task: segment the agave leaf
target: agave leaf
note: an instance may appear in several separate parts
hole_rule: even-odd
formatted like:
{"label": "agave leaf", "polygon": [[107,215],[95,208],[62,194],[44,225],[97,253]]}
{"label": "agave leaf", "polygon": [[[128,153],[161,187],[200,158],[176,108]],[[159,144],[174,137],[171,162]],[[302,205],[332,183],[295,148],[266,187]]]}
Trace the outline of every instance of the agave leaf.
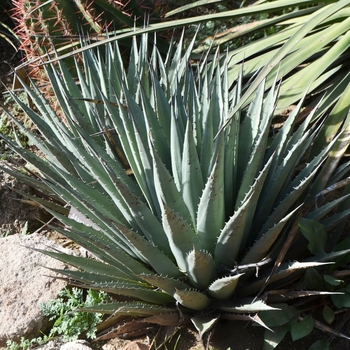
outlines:
{"label": "agave leaf", "polygon": [[330,263],[334,263],[335,259],[342,256],[347,254],[350,253],[350,249],[341,249],[341,250],[330,252],[332,253],[323,253],[316,256],[311,257],[307,259],[305,259],[306,262],[317,261],[321,262],[325,262],[329,261]]}
{"label": "agave leaf", "polygon": [[[114,220],[123,224],[127,224],[124,218],[117,209],[112,213],[110,206],[112,201],[101,191],[98,190],[99,186],[99,183],[89,185],[77,179],[70,174],[65,172],[51,164],[51,169],[55,169],[61,177],[59,179],[57,175],[51,180],[55,181],[49,186],[58,194],[80,212],[97,224],[102,228],[106,228],[108,230],[106,223],[102,222],[107,218]],[[96,199],[92,206],[90,203],[92,198]]]}
{"label": "agave leaf", "polygon": [[142,301],[157,304],[167,304],[173,300],[170,296],[162,292],[149,289],[148,286],[141,283],[129,283],[133,280],[121,280],[103,277],[95,274],[73,271],[54,269],[49,269],[66,276],[70,279],[68,281],[71,285],[75,285],[81,288],[90,288],[98,290],[102,290],[109,293],[135,298]]}
{"label": "agave leaf", "polygon": [[261,235],[273,226],[276,222],[278,223],[286,215],[288,211],[296,201],[300,199],[300,196],[304,190],[310,183],[317,172],[321,165],[320,164],[312,169],[312,164],[310,163],[308,167],[309,172],[305,170],[305,175],[302,171],[288,188],[290,192],[285,194],[283,199],[279,203],[272,213],[270,217],[266,220],[264,225],[260,231],[260,235]]}
{"label": "agave leaf", "polygon": [[203,310],[209,306],[211,302],[209,298],[201,292],[192,290],[182,290],[175,288],[175,292],[173,296],[177,302],[184,306],[193,310],[199,311]]}
{"label": "agave leaf", "polygon": [[[234,200],[236,197],[238,180],[237,182],[237,164],[238,155],[239,135],[241,115],[240,111],[236,113],[231,122],[226,129],[226,134],[225,155],[225,168],[224,166],[225,174],[224,182],[225,184],[225,204],[226,212],[229,213],[234,210]],[[242,82],[242,74],[240,74],[237,84],[232,92],[232,102],[234,105],[238,101],[241,96]],[[224,69],[227,69],[226,64]]]}
{"label": "agave leaf", "polygon": [[[155,99],[153,108],[158,118],[158,122],[160,127],[163,131],[166,140],[170,140],[170,133],[171,125],[170,127],[171,120],[169,117],[171,114],[171,108],[164,91],[161,87],[157,79],[151,73],[154,101]],[[169,158],[166,160],[165,156],[161,158],[163,162],[168,162]],[[156,149],[159,153],[161,150]]]}
{"label": "agave leaf", "polygon": [[[135,229],[142,228],[142,232],[146,235],[149,240],[157,245],[165,251],[169,251],[168,243],[165,239],[162,227],[159,222],[146,205],[139,197],[126,186],[109,165],[94,149],[90,149],[100,161],[100,166],[96,166],[96,161],[92,162],[91,158],[91,170],[98,181],[101,177],[103,178],[102,183],[108,193],[123,213],[124,217],[128,218],[131,224]],[[102,173],[101,169],[104,169],[105,174]],[[142,216],[135,213],[142,213]],[[87,135],[81,135],[85,137]]]}
{"label": "agave leaf", "polygon": [[265,182],[267,176],[269,172],[270,167],[275,157],[273,154],[256,177],[253,184],[252,184],[250,189],[243,201],[244,203],[249,198],[248,206],[247,210],[246,223],[243,234],[242,245],[245,246],[251,242],[254,236],[254,232],[252,229],[256,212],[261,195]]}
{"label": "agave leaf", "polygon": [[153,161],[154,175],[155,179],[154,180],[159,202],[162,203],[162,202],[173,211],[183,218],[183,219],[187,224],[191,225],[192,221],[190,213],[181,195],[177,189],[173,178],[160,159],[153,147],[151,147]]}
{"label": "agave leaf", "polygon": [[134,281],[129,279],[123,278],[113,277],[97,273],[87,272],[83,271],[67,270],[63,270],[59,269],[49,268],[50,270],[66,276],[67,276],[72,283],[77,284],[82,284],[86,285],[91,284],[109,283],[113,283],[117,286],[121,286],[123,285],[127,288],[143,288],[147,290],[150,290],[147,285],[142,286],[141,283],[138,287],[137,284],[133,283]]}
{"label": "agave leaf", "polygon": [[[341,77],[334,78],[334,84],[329,90],[328,94],[323,98],[321,102],[318,110],[317,117],[323,115],[328,110],[331,105],[336,104],[343,95],[343,93],[347,88],[350,78],[350,71],[344,75],[339,76]],[[310,156],[314,155],[319,144],[324,144],[325,139],[322,140],[320,137],[315,144],[313,152],[311,152]],[[325,121],[326,125],[331,126],[331,131],[333,127],[329,124],[327,119],[327,121]],[[325,132],[331,134],[335,131]]]}
{"label": "agave leaf", "polygon": [[187,268],[187,263],[186,261],[187,255],[195,246],[197,249],[201,249],[201,244],[198,239],[198,237],[192,227],[180,216],[174,211],[170,209],[167,205],[163,203],[163,227],[169,242],[170,248],[180,270],[185,272]]}
{"label": "agave leaf", "polygon": [[[275,153],[271,167],[271,170],[266,181],[267,185],[263,195],[264,198],[273,185],[279,185],[279,180],[277,184],[276,183],[277,174],[281,172],[285,167],[289,167],[291,163],[296,165],[297,160],[291,161],[293,160],[287,161],[287,159],[291,159],[292,155],[298,155],[298,160],[302,155],[302,151],[297,151],[296,144],[299,142],[311,120],[311,116],[308,116],[302,125],[295,132],[292,138],[290,137],[295,125],[297,117],[304,100],[305,96],[303,98],[293,110],[278,132],[277,136],[276,136],[268,149],[266,150],[265,161]],[[287,170],[284,174],[290,174],[290,169]],[[284,162],[284,167],[280,166],[282,162]],[[279,190],[275,190],[274,192],[279,192]],[[272,201],[273,196],[269,201]],[[309,114],[312,115],[313,111]],[[294,146],[294,152],[292,149]]]}
{"label": "agave leaf", "polygon": [[288,220],[302,207],[300,206],[290,212],[286,217],[285,217],[276,224],[258,239],[249,250],[245,257],[242,259],[241,264],[248,264],[263,260],[268,254],[273,245],[280,236],[280,235]]}
{"label": "agave leaf", "polygon": [[[171,60],[171,64],[167,73],[168,81],[169,82],[168,89],[171,97],[173,96],[177,88],[177,82],[180,78],[186,69],[193,49],[196,39],[196,33],[193,37],[191,41],[187,45],[186,53],[182,54],[183,45],[183,41],[185,33],[184,32],[180,39],[175,51],[174,55],[170,56]],[[198,27],[197,31],[200,29]]]}
{"label": "agave leaf", "polygon": [[223,300],[228,299],[234,292],[237,286],[240,276],[245,275],[243,274],[238,274],[236,275],[224,277],[217,279],[211,284],[209,286],[208,290],[208,294],[212,297],[216,299]]}
{"label": "agave leaf", "polygon": [[246,313],[244,314],[263,312],[261,311],[282,310],[279,308],[273,307],[266,304],[264,301],[260,300],[245,300],[239,303],[240,304],[234,303],[237,305],[229,305],[233,303],[228,303],[228,305],[225,305],[225,302],[221,307],[220,305],[220,310],[227,312],[234,313]]}
{"label": "agave leaf", "polygon": [[[152,143],[163,162],[169,162],[170,156],[170,145],[169,143],[171,130],[170,121],[169,123],[167,132],[166,134],[162,124],[159,120],[160,113],[165,113],[165,111],[160,111],[158,107],[156,111],[150,100],[149,97],[151,93],[146,92],[143,86],[140,89],[142,106],[144,113],[148,116],[145,119],[144,117],[147,128],[148,134],[151,130],[152,139]],[[152,80],[152,84],[158,86],[157,89],[153,88],[155,94],[160,94],[164,95],[164,92],[159,85],[160,84],[157,77],[154,77],[156,73],[152,70],[150,73]],[[164,118],[170,119],[171,112],[169,103],[166,99],[167,108],[166,113],[163,117]],[[165,163],[168,167],[171,164]],[[166,108],[164,105],[163,109]]]}
{"label": "agave leaf", "polygon": [[143,320],[142,318],[142,322],[150,323],[154,323],[163,326],[178,326],[181,322],[179,313],[171,313],[173,314],[167,313],[169,314],[161,314],[144,318]]}
{"label": "agave leaf", "polygon": [[[315,196],[325,188],[328,181],[331,175],[338,164],[340,160],[347,148],[349,143],[350,137],[350,119],[348,116],[344,121],[345,125],[340,134],[338,139],[335,136],[334,140],[336,139],[335,143],[331,142],[330,143],[333,147],[329,152],[329,156],[316,180],[311,193],[311,199]],[[343,101],[338,101],[343,103],[345,102],[341,99]],[[350,94],[350,88],[349,91]]]}
{"label": "agave leaf", "polygon": [[[259,155],[261,157],[261,153],[254,152],[255,145],[257,136],[259,132],[259,124],[261,121],[262,107],[263,103],[264,85],[264,81],[257,90],[255,97],[253,101],[249,106],[246,117],[244,119],[243,124],[240,131],[240,139],[243,141],[239,143],[238,150],[238,166],[237,164],[238,171],[237,171],[240,176],[239,181],[242,182],[244,178],[244,175],[249,163],[250,163],[255,159],[259,159]],[[241,193],[237,200],[236,207],[242,202],[245,195],[248,191],[247,186],[241,186],[240,189]],[[254,180],[256,172],[253,172],[251,176]],[[254,159],[254,153],[256,154]]]}
{"label": "agave leaf", "polygon": [[186,128],[184,144],[183,149],[181,177],[181,193],[191,215],[192,221],[194,224],[196,220],[196,215],[201,196],[204,186],[203,178],[196,148],[194,137],[190,120],[188,120]]}
{"label": "agave leaf", "polygon": [[307,150],[311,143],[313,138],[310,136],[309,132],[304,133],[291,148],[286,150],[286,156],[282,159],[280,164],[273,174],[270,173],[266,181],[268,182],[265,187],[262,194],[262,200],[260,201],[259,210],[257,214],[256,225],[260,227],[266,219],[279,197],[282,197],[283,190],[286,191],[286,186],[290,184],[290,178],[293,172],[292,169],[294,169],[300,160],[305,151]]}
{"label": "agave leaf", "polygon": [[201,339],[205,333],[209,331],[214,327],[218,320],[219,320],[220,316],[206,316],[199,316],[197,317],[193,317],[192,316],[191,321],[195,327],[198,332]]}
{"label": "agave leaf", "polygon": [[[292,291],[276,291],[268,292],[268,298],[269,302],[273,303],[278,302],[285,302],[289,300],[311,296],[322,296],[322,295],[326,296],[338,294],[343,294],[340,292],[326,292],[311,290],[309,291],[296,291],[298,292]],[[305,278],[306,282],[308,275],[309,277],[308,272],[313,270],[314,269],[310,269],[306,271]],[[307,288],[309,288],[308,285]]]}
{"label": "agave leaf", "polygon": [[[17,178],[24,183],[48,195],[49,195],[49,197],[54,199],[58,202],[62,202],[62,204],[64,203],[50,188],[47,184],[40,180],[40,177],[37,173],[37,176],[35,177],[27,175],[28,168],[23,168],[23,172],[20,173],[7,166],[5,167],[0,165],[0,169],[5,172],[12,176]],[[68,212],[65,210],[64,215]],[[7,141],[3,138],[5,142]]]}
{"label": "agave leaf", "polygon": [[340,203],[349,198],[350,194],[346,194],[348,195],[343,196],[332,201],[327,203],[324,205],[314,210],[307,213],[306,218],[317,221],[319,221],[325,216]]}
{"label": "agave leaf", "polygon": [[244,227],[246,223],[246,219],[247,211],[249,207],[250,196],[245,201],[234,214],[225,225],[221,232],[216,244],[214,258],[215,256],[215,261],[218,265],[222,265],[232,269],[234,263],[237,259],[240,251],[242,239],[243,239]]}
{"label": "agave leaf", "polygon": [[[133,275],[124,273],[115,267],[96,260],[86,258],[63,253],[59,253],[50,251],[33,248],[30,248],[36,251],[38,251],[70,265],[89,273],[93,273],[106,279],[106,280],[110,279],[115,281],[119,280],[123,280],[129,283],[136,283]],[[63,270],[70,274],[71,271]],[[72,271],[73,272],[78,272],[76,271]]]}
{"label": "agave leaf", "polygon": [[[117,229],[112,230],[114,226],[110,223],[109,230],[102,232],[80,223],[75,220],[66,217],[51,211],[50,212],[70,229],[64,230],[57,227],[55,229],[82,246],[96,256],[106,262],[124,271],[128,271],[127,274],[132,274],[135,267],[140,272],[150,273],[151,271],[144,266],[144,265],[134,258],[140,258],[136,249],[127,240],[123,246],[122,242],[125,238],[121,232]],[[117,239],[122,236],[122,241]]]}
{"label": "agave leaf", "polygon": [[143,260],[150,264],[157,273],[161,275],[166,275],[173,278],[180,277],[181,275],[180,271],[170,259],[162,252],[139,234],[131,230],[116,223],[112,224],[117,227],[120,232],[124,235],[143,257]]}
{"label": "agave leaf", "polygon": [[204,179],[211,173],[213,164],[218,156],[222,148],[221,140],[214,141],[214,137],[222,122],[225,117],[223,114],[222,97],[222,91],[220,69],[219,62],[217,68],[213,65],[216,69],[213,79],[209,84],[212,74],[206,70],[202,88],[203,90],[203,94],[201,100],[201,112],[203,116],[201,126],[201,138],[200,163]]}
{"label": "agave leaf", "polygon": [[[29,194],[18,190],[14,190],[24,198],[31,200],[31,204],[36,203],[40,205],[41,207],[48,208],[52,210],[60,213],[64,215],[68,215],[69,211],[68,209],[63,206],[59,204],[54,203],[52,200],[48,200],[35,196]],[[30,184],[33,185],[34,181]]]}
{"label": "agave leaf", "polygon": [[[255,126],[256,130],[256,135],[252,135],[252,140],[248,141],[252,143],[251,147],[247,147],[251,152],[245,164],[243,162],[244,172],[242,172],[243,177],[237,197],[236,202],[236,210],[249,192],[250,188],[253,184],[262,165],[264,157],[264,151],[266,150],[269,130],[275,101],[276,99],[276,94],[275,87],[273,86],[263,105],[261,99],[257,96],[252,103],[253,107],[255,104],[262,106],[257,110],[252,109],[252,113],[257,113],[257,116],[260,116],[259,124]],[[241,147],[245,148],[245,133],[240,136],[242,140]],[[262,84],[258,89],[263,91],[264,85]],[[252,115],[251,119],[258,119],[256,115]],[[242,160],[238,159],[239,164]]]}
{"label": "agave leaf", "polygon": [[[145,187],[144,179],[148,177],[146,176],[141,166],[142,163],[140,157],[140,153],[138,147],[138,143],[136,139],[135,131],[134,126],[127,112],[119,101],[117,99],[117,103],[119,107],[118,110],[102,95],[103,102],[115,130],[118,130],[118,135],[124,152],[128,162],[136,179],[138,184],[148,199],[151,197],[147,196],[148,191]],[[132,101],[132,98],[129,99]]]}
{"label": "agave leaf", "polygon": [[[141,119],[145,119],[149,120],[149,123],[152,123],[152,112],[147,110],[147,118],[144,118],[144,113],[136,103],[129,95],[126,91],[124,95],[128,96],[127,101],[130,111],[127,115],[133,117],[132,126],[134,130],[136,144],[132,148],[132,152],[138,154],[134,156],[136,169],[134,174],[150,207],[155,214],[155,215],[160,216],[160,209],[155,190],[155,187],[153,175],[153,171],[148,170],[152,168],[152,158],[149,151],[148,136],[150,132],[149,127],[154,127],[157,131],[157,127],[153,125],[151,126],[147,123],[140,126],[137,120]],[[166,151],[170,147],[164,144],[159,146],[163,151],[163,153],[167,153]],[[159,137],[155,136],[155,142],[160,142],[161,129],[158,133]]]}
{"label": "agave leaf", "polygon": [[[327,231],[329,231],[333,229],[338,224],[346,219],[350,213],[350,209],[343,211],[323,220],[322,223],[325,227]],[[335,241],[338,241],[340,237],[336,237],[339,238]]]}
{"label": "agave leaf", "polygon": [[113,302],[115,303],[102,304],[89,307],[85,307],[78,310],[85,312],[93,312],[107,314],[111,314],[118,313],[118,315],[123,315],[132,317],[139,316],[151,316],[159,314],[169,313],[173,313],[175,310],[175,308],[169,308],[152,304],[139,302]]}
{"label": "agave leaf", "polygon": [[205,290],[208,286],[213,280],[216,274],[216,267],[213,259],[211,255],[204,251],[200,251],[195,248],[188,254],[187,259],[187,267],[186,271],[190,282],[194,287],[203,290]]}
{"label": "agave leaf", "polygon": [[[316,150],[323,146],[327,143],[331,141],[339,130],[344,130],[348,124],[348,120],[346,110],[348,106],[347,102],[350,95],[350,91],[348,87],[342,90],[342,94],[340,94],[340,98],[330,113],[331,117],[332,115],[333,122],[330,121],[330,119],[327,119],[324,124],[317,139],[315,141],[314,148],[311,153],[311,156],[314,156]],[[345,126],[343,124],[344,120],[346,120]]]}
{"label": "agave leaf", "polygon": [[[51,129],[56,129],[49,123],[47,123],[46,128],[51,130],[47,132],[43,132],[44,137],[50,141],[44,142],[39,139],[32,133],[21,125],[12,114],[5,110],[6,113],[33,144],[37,146],[40,151],[43,152],[50,161],[57,163],[62,166],[69,170],[72,174],[76,174],[76,171],[72,163],[73,158],[67,159],[65,152],[59,142],[57,142],[57,139],[62,139],[62,134],[56,137],[56,133]],[[45,128],[42,118],[27,106],[25,106],[22,101],[17,98],[13,97],[23,110],[35,123],[39,120],[38,126],[39,130]],[[15,143],[8,139],[2,134],[2,138],[9,144],[13,145],[14,149],[16,147]],[[51,126],[47,128],[47,124]],[[20,147],[17,148],[19,151]]]}
{"label": "agave leaf", "polygon": [[159,288],[168,294],[172,296],[173,296],[176,291],[176,289],[181,290],[185,290],[190,288],[190,286],[178,280],[160,276],[141,274],[135,276],[146,281],[152,285],[157,287]]}
{"label": "agave leaf", "polygon": [[220,234],[220,230],[223,226],[225,217],[224,196],[222,185],[224,178],[224,159],[222,155],[218,155],[210,175],[207,181],[199,203],[197,217],[197,228],[198,236],[203,245],[203,248],[207,250],[212,254],[214,251],[217,238]]}
{"label": "agave leaf", "polygon": [[263,327],[271,332],[273,332],[273,330],[268,327],[260,318],[257,314],[253,316],[250,315],[225,313],[220,317],[223,319],[228,320],[241,321],[254,322]]}
{"label": "agave leaf", "polygon": [[171,117],[170,145],[171,159],[171,166],[175,184],[178,191],[181,191],[182,185],[181,186],[182,180],[182,159],[184,136],[185,132],[182,128],[181,118],[175,116],[174,108],[172,108]]}
{"label": "agave leaf", "polygon": [[131,286],[129,288],[121,283],[120,285],[113,282],[103,282],[99,283],[89,283],[85,285],[78,285],[78,287],[83,288],[92,288],[98,290],[102,290],[109,293],[128,296],[156,304],[168,304],[173,302],[173,298],[167,294],[163,292],[155,290],[145,289],[141,287],[137,286]]}
{"label": "agave leaf", "polygon": [[349,173],[350,163],[350,162],[346,162],[343,164],[339,165],[332,175],[328,183],[328,187],[324,190],[322,191],[320,195],[323,195],[334,189],[339,188],[344,186],[341,186],[338,187],[338,183],[346,185],[349,184],[345,181],[349,178],[343,178]]}
{"label": "agave leaf", "polygon": [[267,282],[266,277],[258,280],[254,282],[249,285],[243,286],[239,291],[239,295],[251,295],[260,291],[263,286],[268,282],[270,284],[278,281],[288,277],[296,273],[301,272],[301,270],[306,269],[313,267],[317,267],[322,266],[334,263],[332,262],[327,263],[319,262],[318,263],[319,259],[317,262],[301,262],[287,263],[281,264],[276,273],[271,276]]}

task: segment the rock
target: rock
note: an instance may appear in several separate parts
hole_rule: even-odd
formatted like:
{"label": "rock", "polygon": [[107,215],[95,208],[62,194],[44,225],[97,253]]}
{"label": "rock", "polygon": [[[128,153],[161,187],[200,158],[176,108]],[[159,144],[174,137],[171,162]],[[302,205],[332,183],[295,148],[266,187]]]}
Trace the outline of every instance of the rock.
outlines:
{"label": "rock", "polygon": [[36,350],[92,350],[89,343],[85,340],[80,340],[64,343],[62,337],[57,337],[45,344],[34,348]]}
{"label": "rock", "polygon": [[66,282],[52,277],[47,277],[47,275],[54,275],[46,267],[61,269],[65,268],[64,264],[50,257],[26,247],[33,247],[46,250],[50,247],[54,247],[62,251],[61,247],[40,234],[34,234],[26,236],[18,234],[0,239],[0,346],[5,346],[7,340],[18,341],[22,336],[29,339],[39,336],[39,330],[45,331],[47,318],[42,315],[38,306],[39,304],[56,298],[58,293],[66,286]]}
{"label": "rock", "polygon": [[110,340],[105,344],[102,346],[102,350],[148,350],[150,349],[150,345],[144,343],[149,341],[148,337],[144,339],[141,341],[137,340],[137,341],[124,340],[120,338],[117,337]]}
{"label": "rock", "polygon": [[123,348],[123,350],[149,350],[150,348],[149,346],[143,343],[138,342],[136,341],[132,341]]}
{"label": "rock", "polygon": [[[48,214],[38,206],[33,206],[22,201],[24,198],[18,191],[25,193],[32,193],[32,189],[1,170],[0,171],[0,237],[24,232],[28,229],[28,232],[33,232],[43,225],[39,221],[44,221],[48,219]],[[9,168],[6,162],[0,160],[0,166]]]}
{"label": "rock", "polygon": [[60,347],[60,350],[92,350],[89,343],[87,341],[83,340],[76,340],[78,341],[70,342],[69,342]]}

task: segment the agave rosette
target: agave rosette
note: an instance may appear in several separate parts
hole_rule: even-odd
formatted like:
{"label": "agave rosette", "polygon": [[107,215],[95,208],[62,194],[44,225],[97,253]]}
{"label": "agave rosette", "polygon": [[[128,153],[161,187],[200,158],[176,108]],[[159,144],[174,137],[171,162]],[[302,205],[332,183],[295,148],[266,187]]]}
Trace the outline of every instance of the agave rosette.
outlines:
{"label": "agave rosette", "polygon": [[[333,133],[338,135],[306,163],[310,148],[320,132],[320,123],[312,124],[313,112],[297,127],[296,122],[301,103],[292,112],[276,135],[272,135],[272,122],[279,89],[274,81],[265,98],[265,81],[260,84],[247,109],[239,109],[231,116],[241,97],[242,90],[241,75],[231,87],[228,77],[228,60],[221,61],[217,53],[209,66],[207,58],[192,67],[188,62],[195,40],[183,53],[181,41],[164,59],[155,46],[150,53],[147,37],[143,36],[138,44],[134,39],[129,65],[126,71],[116,42],[107,44],[103,53],[86,50],[82,54],[84,72],[77,62],[78,82],[64,65],[48,67],[46,72],[67,122],[61,121],[36,87],[25,89],[38,109],[33,110],[13,95],[16,101],[34,122],[41,134],[37,136],[14,120],[45,157],[39,157],[2,135],[9,146],[36,169],[35,177],[5,169],[54,198],[58,198],[71,207],[71,216],[53,209],[47,200],[33,197],[65,225],[56,229],[89,251],[96,258],[87,258],[48,251],[44,252],[73,266],[74,270],[54,270],[69,279],[73,284],[128,297],[128,302],[114,302],[89,308],[93,311],[122,316],[153,317],[152,322],[162,322],[155,315],[180,313],[188,316],[202,333],[209,329],[221,315],[228,318],[249,319],[267,327],[257,314],[278,310],[261,293],[272,288],[276,291],[301,276],[308,268],[322,268],[350,251],[347,245],[332,253],[340,238],[318,241],[317,235],[308,234],[309,222],[303,221],[304,235],[295,244],[292,239],[299,235],[298,216],[322,222],[329,213],[347,200],[346,196],[314,209],[313,204],[317,195],[329,185],[345,177],[348,171],[348,164],[338,169],[334,165],[346,148],[346,126]],[[325,232],[343,223],[349,212],[346,208],[322,226]],[[325,163],[323,173],[322,180],[318,174]],[[83,223],[76,220],[73,215],[81,216]],[[334,163],[325,162],[328,156]]]}

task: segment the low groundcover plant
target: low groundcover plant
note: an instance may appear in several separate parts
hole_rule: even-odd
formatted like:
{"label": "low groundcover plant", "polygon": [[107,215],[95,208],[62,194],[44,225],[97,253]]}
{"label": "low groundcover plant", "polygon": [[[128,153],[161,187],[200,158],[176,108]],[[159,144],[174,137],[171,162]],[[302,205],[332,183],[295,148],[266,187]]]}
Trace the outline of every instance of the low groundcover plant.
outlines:
{"label": "low groundcover plant", "polygon": [[[265,93],[264,81],[257,89],[248,108],[232,113],[246,87],[240,78],[232,87],[228,83],[228,62],[224,55],[204,56],[202,61],[189,63],[193,43],[183,52],[181,43],[171,45],[168,55],[162,56],[155,47],[150,51],[146,34],[138,41],[134,40],[128,68],[124,68],[117,43],[108,43],[102,51],[90,49],[82,53],[83,65],[76,63],[77,81],[63,63],[45,68],[60,107],[60,118],[35,86],[25,89],[35,105],[35,110],[13,97],[38,127],[39,136],[14,121],[40,151],[40,157],[2,135],[8,145],[32,166],[17,170],[3,169],[44,192],[45,199],[31,196],[64,224],[56,229],[89,251],[95,258],[88,258],[49,251],[45,253],[73,266],[73,270],[53,270],[67,278],[72,285],[104,291],[114,295],[113,301],[82,310],[113,315],[115,322],[132,323],[136,317],[147,323],[180,325],[191,321],[202,336],[221,318],[254,322],[266,328],[264,349],[273,349],[290,330],[294,340],[311,333],[314,324],[313,316],[292,305],[295,298],[321,296],[330,314],[336,308],[329,300],[341,308],[346,306],[339,298],[344,295],[322,280],[324,275],[332,276],[349,261],[350,242],[342,237],[344,222],[350,213],[346,194],[332,201],[323,201],[328,188],[347,177],[349,164],[338,164],[347,146],[348,123],[341,99],[330,113],[344,113],[345,122],[324,142],[324,134],[328,118],[315,119],[312,111],[301,123],[298,118],[302,100],[278,130],[273,126],[274,107],[278,98],[277,82]],[[318,288],[306,284],[305,273],[322,278]],[[71,213],[67,218],[64,206],[54,206],[47,198],[69,205]],[[346,279],[341,282],[342,293],[346,292]],[[80,223],[75,216],[83,217]]]}
{"label": "low groundcover plant", "polygon": [[80,308],[100,304],[107,301],[107,293],[94,290],[88,290],[85,298],[82,289],[73,287],[71,290],[66,288],[61,291],[56,299],[49,300],[48,302],[39,304],[39,307],[43,315],[49,317],[49,321],[54,321],[53,325],[48,335],[32,339],[26,339],[22,337],[19,343],[11,341],[7,341],[7,350],[28,349],[38,345],[46,344],[56,336],[60,336],[62,341],[66,342],[77,340],[79,336],[83,335],[90,339],[94,339],[96,336],[97,325],[100,324],[103,318],[103,314],[97,313],[91,313],[76,311]]}

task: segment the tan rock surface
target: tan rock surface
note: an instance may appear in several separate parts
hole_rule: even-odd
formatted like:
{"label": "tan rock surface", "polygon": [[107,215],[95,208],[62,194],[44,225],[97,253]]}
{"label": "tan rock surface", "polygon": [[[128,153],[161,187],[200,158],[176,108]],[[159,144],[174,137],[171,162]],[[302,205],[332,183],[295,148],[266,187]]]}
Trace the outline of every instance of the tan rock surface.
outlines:
{"label": "tan rock surface", "polygon": [[19,340],[22,336],[29,338],[38,336],[40,330],[44,330],[46,318],[42,316],[38,304],[56,298],[59,291],[63,289],[66,285],[64,281],[46,276],[54,274],[44,267],[60,269],[66,268],[62,263],[27,247],[33,247],[41,249],[48,249],[48,247],[54,247],[59,250],[61,248],[40,234],[36,234],[25,236],[18,234],[4,238],[0,238],[0,346],[5,346],[7,340]]}

